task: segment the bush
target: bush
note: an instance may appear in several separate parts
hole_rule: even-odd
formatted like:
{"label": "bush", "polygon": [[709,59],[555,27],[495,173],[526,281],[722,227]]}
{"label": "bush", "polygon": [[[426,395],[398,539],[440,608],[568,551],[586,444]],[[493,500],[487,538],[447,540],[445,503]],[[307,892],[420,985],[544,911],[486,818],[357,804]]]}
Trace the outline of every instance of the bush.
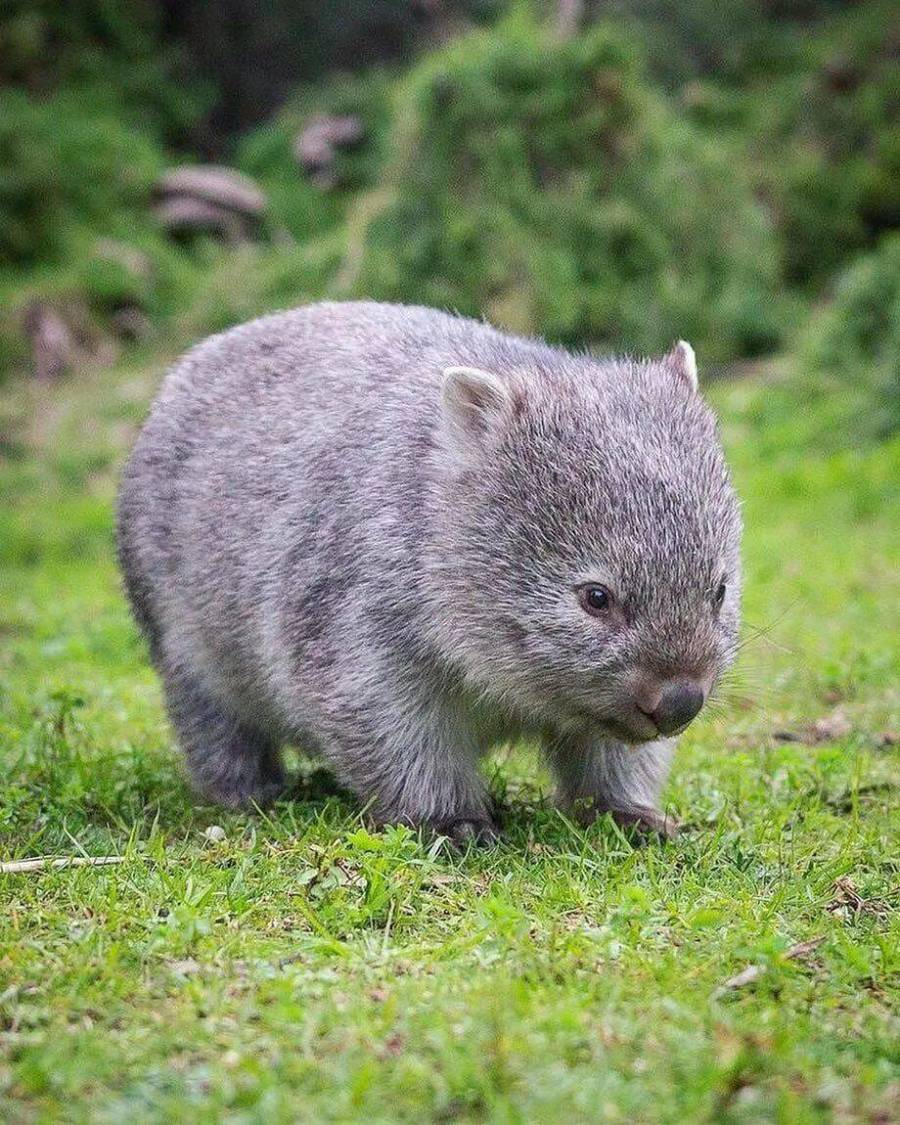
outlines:
{"label": "bush", "polygon": [[814,319],[799,350],[800,364],[811,372],[816,395],[836,404],[837,409],[851,416],[852,430],[883,438],[900,430],[900,232],[884,237],[875,251],[858,259],[837,281],[833,302]]}
{"label": "bush", "polygon": [[70,241],[85,227],[102,234],[124,213],[130,213],[138,226],[146,212],[150,188],[163,164],[162,153],[150,139],[125,125],[114,115],[97,111],[78,94],[57,94],[45,100],[32,99],[16,89],[0,92],[0,265],[24,266],[61,257]]}
{"label": "bush", "polygon": [[593,17],[614,18],[645,42],[651,75],[670,90],[699,79],[708,79],[724,89],[744,89],[757,82],[771,83],[772,77],[796,70],[807,39],[845,4],[839,0],[692,0],[587,0],[587,12]]}
{"label": "bush", "polygon": [[196,78],[196,67],[188,67],[183,45],[171,42],[165,33],[172,16],[155,0],[15,0],[5,0],[0,11],[0,86],[15,85],[37,97],[48,97],[59,92],[78,97],[88,113],[117,118],[151,136],[152,140],[176,143],[185,139],[207,104],[212,90]]}
{"label": "bush", "polygon": [[900,10],[892,0],[847,4],[834,0],[692,0],[691,4],[662,0],[589,0],[589,12],[612,15],[647,47],[651,77],[677,95],[688,118],[715,136],[731,135],[764,198],[770,201],[784,245],[787,281],[809,292],[819,291],[837,269],[862,248],[873,245],[881,232],[900,225],[900,135],[895,125],[900,115]]}
{"label": "bush", "polygon": [[900,232],[884,237],[875,251],[859,256],[836,281],[831,301],[819,310],[807,324],[788,357],[779,365],[783,377],[771,382],[764,395],[756,396],[749,418],[753,423],[752,445],[757,457],[803,456],[810,448],[827,453],[842,449],[860,447],[895,436],[900,430]]}
{"label": "bush", "polygon": [[706,360],[763,352],[776,344],[781,326],[779,251],[766,214],[730,154],[675,117],[644,80],[641,64],[624,37],[601,25],[563,42],[518,10],[489,33],[475,32],[421,61],[397,89],[391,133],[391,153],[383,187],[384,206],[361,205],[375,215],[360,224],[362,241],[353,291],[372,296],[446,306],[570,343],[597,342],[647,351],[668,347],[679,335],[693,339]]}
{"label": "bush", "polygon": [[896,127],[900,114],[900,11],[891,2],[860,5],[829,23],[808,42],[802,64],[784,80],[751,92],[755,108],[751,127],[765,187],[775,203],[786,246],[787,279],[805,285],[820,286],[853,252],[870,244],[884,231],[900,226],[900,138]]}

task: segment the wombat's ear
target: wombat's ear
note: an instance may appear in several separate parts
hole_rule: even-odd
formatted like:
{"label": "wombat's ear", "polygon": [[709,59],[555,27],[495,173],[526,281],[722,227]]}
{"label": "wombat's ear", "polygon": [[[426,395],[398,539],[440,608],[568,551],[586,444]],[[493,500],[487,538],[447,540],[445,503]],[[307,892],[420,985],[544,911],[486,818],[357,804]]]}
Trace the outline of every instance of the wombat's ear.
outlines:
{"label": "wombat's ear", "polygon": [[449,434],[458,451],[464,454],[483,452],[491,436],[513,413],[515,400],[512,388],[500,377],[486,370],[468,367],[450,367],[444,371],[443,394],[443,410]]}
{"label": "wombat's ear", "polygon": [[698,377],[696,359],[694,350],[688,342],[680,340],[668,354],[665,358],[664,362],[695,391],[698,389]]}

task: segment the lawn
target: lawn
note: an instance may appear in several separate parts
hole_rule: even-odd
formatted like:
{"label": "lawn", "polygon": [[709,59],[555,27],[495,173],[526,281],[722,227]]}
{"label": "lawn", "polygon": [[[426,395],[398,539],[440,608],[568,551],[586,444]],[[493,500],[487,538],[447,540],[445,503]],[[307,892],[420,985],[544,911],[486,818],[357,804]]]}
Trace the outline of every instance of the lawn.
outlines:
{"label": "lawn", "polygon": [[266,816],[238,815],[192,802],[163,714],[158,686],[121,595],[113,555],[112,509],[116,472],[160,375],[151,359],[45,387],[8,382],[0,397],[0,861],[47,855],[124,857],[118,864],[0,874],[0,1121],[297,1121],[891,1121],[900,1118],[900,719],[897,696],[900,442],[821,453],[808,447],[809,425],[766,424],[779,375],[717,384],[712,391],[746,511],[746,641],[739,666],[720,702],[685,735],[667,797],[687,827],[678,842],[635,848],[607,819],[582,832],[553,811],[546,778],[528,747],[502,751],[489,765],[504,811],[505,842],[494,850],[454,856],[400,828],[371,834],[321,769],[299,760],[296,791]]}

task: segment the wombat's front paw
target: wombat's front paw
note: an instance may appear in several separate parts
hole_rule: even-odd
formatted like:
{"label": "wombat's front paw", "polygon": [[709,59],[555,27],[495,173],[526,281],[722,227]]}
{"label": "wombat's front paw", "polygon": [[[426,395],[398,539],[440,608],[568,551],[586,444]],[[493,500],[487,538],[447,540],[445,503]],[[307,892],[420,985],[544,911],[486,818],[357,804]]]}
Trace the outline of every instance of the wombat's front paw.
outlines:
{"label": "wombat's front paw", "polygon": [[676,839],[680,826],[675,818],[658,810],[647,807],[637,807],[629,810],[613,810],[611,814],[618,825],[627,831],[632,833],[639,837],[656,836],[667,840]]}
{"label": "wombat's front paw", "polygon": [[500,833],[496,824],[489,817],[472,817],[455,819],[439,823],[434,826],[436,832],[447,837],[454,846],[460,849],[473,845],[482,847],[495,845],[500,839]]}
{"label": "wombat's front paw", "polygon": [[278,768],[263,768],[255,760],[249,758],[230,761],[227,769],[212,770],[207,768],[193,768],[193,780],[195,789],[207,800],[233,810],[252,811],[257,808],[265,809],[275,803],[285,793],[286,779]]}

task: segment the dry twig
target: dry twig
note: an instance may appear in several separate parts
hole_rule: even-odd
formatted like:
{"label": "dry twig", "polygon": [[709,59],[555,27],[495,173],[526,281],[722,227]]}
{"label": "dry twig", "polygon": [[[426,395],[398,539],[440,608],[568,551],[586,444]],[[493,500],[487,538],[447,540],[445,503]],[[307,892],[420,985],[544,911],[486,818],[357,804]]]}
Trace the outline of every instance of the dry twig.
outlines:
{"label": "dry twig", "polygon": [[47,869],[60,869],[72,867],[91,866],[104,866],[117,864],[124,861],[125,856],[107,856],[93,857],[73,856],[71,857],[40,857],[10,861],[0,863],[0,873],[23,873],[41,871]]}

